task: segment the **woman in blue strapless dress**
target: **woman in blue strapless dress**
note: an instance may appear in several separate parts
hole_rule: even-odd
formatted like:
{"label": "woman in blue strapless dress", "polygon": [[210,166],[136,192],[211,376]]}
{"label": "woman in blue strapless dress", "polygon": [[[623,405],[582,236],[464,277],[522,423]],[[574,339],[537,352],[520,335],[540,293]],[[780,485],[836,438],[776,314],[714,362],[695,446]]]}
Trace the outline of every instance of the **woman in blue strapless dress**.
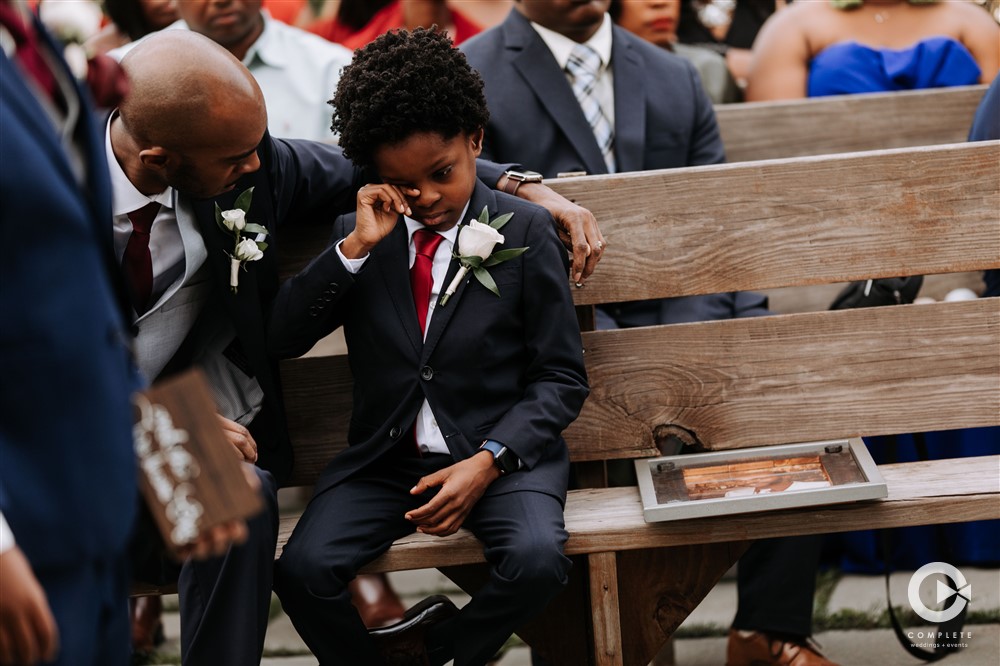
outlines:
{"label": "woman in blue strapless dress", "polygon": [[[904,2],[900,0],[870,0],[855,2],[795,2],[768,20],[754,45],[754,59],[745,98],[750,101],[907,90],[992,82],[1000,65],[1000,28],[987,12],[971,2]],[[935,560],[964,564],[995,565],[1000,559],[1000,520],[892,530],[892,561],[896,568],[913,569]],[[980,428],[925,434],[928,459],[1000,454],[1000,428]],[[828,536],[828,543],[844,571],[879,573],[884,567],[878,535],[870,531]],[[911,434],[893,438],[865,438],[876,462],[908,462],[918,459],[917,447]]]}
{"label": "woman in blue strapless dress", "polygon": [[1000,27],[983,8],[971,2],[930,2],[923,0],[833,0],[829,2],[794,2],[767,21],[757,38],[746,94],[747,102],[843,94],[905,90],[992,82],[1000,66]]}

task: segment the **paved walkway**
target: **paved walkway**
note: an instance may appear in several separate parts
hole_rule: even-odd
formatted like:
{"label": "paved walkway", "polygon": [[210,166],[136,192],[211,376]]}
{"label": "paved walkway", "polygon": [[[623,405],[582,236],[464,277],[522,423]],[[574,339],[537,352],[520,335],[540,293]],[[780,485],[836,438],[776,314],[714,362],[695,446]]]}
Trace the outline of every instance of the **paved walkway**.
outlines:
{"label": "paved walkway", "polygon": [[[724,663],[726,642],[724,631],[735,613],[736,595],[735,579],[728,577],[723,579],[681,627],[680,636],[715,634],[708,638],[678,638],[674,645],[676,663],[680,666],[718,666]],[[889,629],[821,631],[816,637],[828,657],[845,666],[904,666],[924,663],[904,653]],[[837,581],[822,612],[829,616],[848,609],[857,617],[875,617],[886,608],[884,578],[876,576],[844,576]],[[278,613],[271,623],[266,643],[265,666],[315,666],[315,662],[284,614]],[[1000,660],[1000,623],[967,626],[966,631],[971,632],[966,649],[945,659],[942,666],[995,666]],[[462,606],[468,598],[440,573],[431,570],[390,574],[393,584],[408,606],[431,594],[446,593]],[[1000,570],[962,568],[972,587],[972,603],[969,609],[981,613],[991,611],[993,623],[1000,615]],[[167,613],[165,621],[168,640],[158,656],[157,664],[179,663],[168,656],[177,654],[178,619],[175,613]],[[910,572],[898,572],[891,577],[891,592],[894,606],[906,605],[906,590],[910,576]],[[517,646],[508,650],[498,666],[530,666],[528,648]],[[927,595],[934,594],[933,586],[925,584],[920,590]],[[167,607],[176,607],[175,600],[167,599]],[[928,627],[913,627],[917,631]]]}

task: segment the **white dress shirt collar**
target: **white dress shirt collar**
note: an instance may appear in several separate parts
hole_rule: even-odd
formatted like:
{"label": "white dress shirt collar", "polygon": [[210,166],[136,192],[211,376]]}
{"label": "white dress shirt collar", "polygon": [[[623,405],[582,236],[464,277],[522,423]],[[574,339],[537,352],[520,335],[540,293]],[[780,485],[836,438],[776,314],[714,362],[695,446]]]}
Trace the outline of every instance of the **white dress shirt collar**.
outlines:
{"label": "white dress shirt collar", "polygon": [[[577,42],[559,33],[530,21],[533,28],[549,48],[559,65],[560,69],[565,69],[571,53]],[[585,44],[593,49],[600,56],[603,68],[607,68],[610,64],[612,48],[612,22],[610,17],[606,12],[601,26],[597,31]]]}
{"label": "white dress shirt collar", "polygon": [[159,194],[152,196],[147,196],[141,193],[129,180],[114,154],[111,141],[111,122],[117,115],[117,111],[109,118],[106,128],[106,152],[112,184],[113,206],[113,215],[120,216],[139,209],[152,201],[156,201],[166,208],[173,208],[173,188],[169,187]]}
{"label": "white dress shirt collar", "polygon": [[274,21],[266,9],[260,9],[264,24],[263,31],[249,48],[243,60],[244,65],[249,68],[255,57],[265,64],[277,68],[283,68],[288,65],[287,50],[281,43],[278,35],[274,27]]}

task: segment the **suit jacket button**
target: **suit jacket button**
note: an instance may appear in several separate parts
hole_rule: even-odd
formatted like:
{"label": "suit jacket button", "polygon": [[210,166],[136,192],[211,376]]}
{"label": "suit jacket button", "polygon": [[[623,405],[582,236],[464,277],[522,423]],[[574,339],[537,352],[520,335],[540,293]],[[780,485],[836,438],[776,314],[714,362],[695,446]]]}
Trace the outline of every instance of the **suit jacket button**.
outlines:
{"label": "suit jacket button", "polygon": [[402,433],[402,432],[400,427],[396,426],[391,429],[389,434],[392,439],[398,439]]}
{"label": "suit jacket button", "polygon": [[422,379],[426,381],[430,381],[433,377],[434,373],[433,369],[429,366],[424,366],[421,370],[420,375]]}
{"label": "suit jacket button", "polygon": [[333,282],[329,283],[329,292],[335,294],[339,286],[337,282]]}

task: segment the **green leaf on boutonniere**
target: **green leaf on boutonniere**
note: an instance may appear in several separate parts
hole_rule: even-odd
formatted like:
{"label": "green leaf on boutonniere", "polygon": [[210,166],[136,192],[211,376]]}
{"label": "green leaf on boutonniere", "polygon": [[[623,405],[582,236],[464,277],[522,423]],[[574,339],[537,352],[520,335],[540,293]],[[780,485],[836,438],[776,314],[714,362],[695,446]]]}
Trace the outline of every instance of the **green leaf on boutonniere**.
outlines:
{"label": "green leaf on boutonniere", "polygon": [[268,245],[268,243],[264,242],[256,242],[258,249],[262,252],[267,249]]}
{"label": "green leaf on boutonniere", "polygon": [[481,264],[484,268],[493,266],[513,258],[519,256],[529,249],[529,247],[522,247],[520,248],[515,248],[498,251],[494,253]]}
{"label": "green leaf on boutonniere", "polygon": [[[506,213],[498,216],[488,223],[493,228],[497,230],[501,229],[513,216],[513,213]],[[484,209],[484,215],[486,212],[485,207]]]}
{"label": "green leaf on boutonniere", "polygon": [[267,234],[266,228],[261,225],[253,223],[247,223],[244,228],[244,232],[263,234]]}
{"label": "green leaf on boutonniere", "polygon": [[244,212],[248,212],[252,199],[252,194],[255,187],[250,187],[242,192],[237,198],[234,204],[234,208],[243,210]]}
{"label": "green leaf on boutonniere", "polygon": [[473,274],[482,285],[497,296],[501,296],[499,290],[494,280],[490,274],[485,268],[479,267],[475,267],[473,270]]}
{"label": "green leaf on boutonniere", "polygon": [[482,224],[489,224],[489,220],[488,211],[486,206],[484,206],[477,219],[478,222]]}

